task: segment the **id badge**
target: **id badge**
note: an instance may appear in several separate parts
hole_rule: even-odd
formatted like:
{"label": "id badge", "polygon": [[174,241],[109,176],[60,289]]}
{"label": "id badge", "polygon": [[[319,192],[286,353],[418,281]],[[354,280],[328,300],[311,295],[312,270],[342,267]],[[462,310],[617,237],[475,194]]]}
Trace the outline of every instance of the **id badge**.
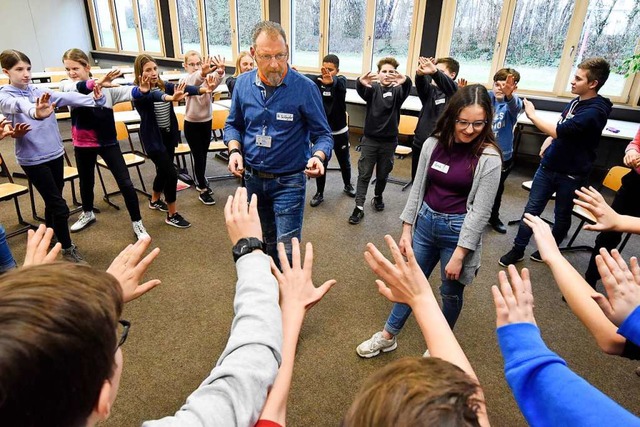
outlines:
{"label": "id badge", "polygon": [[440,162],[436,161],[434,161],[432,165],[432,168],[445,174],[447,174],[449,169],[449,165],[446,165]]}
{"label": "id badge", "polygon": [[256,138],[256,145],[260,147],[270,148],[272,140],[271,136],[265,135],[257,135]]}

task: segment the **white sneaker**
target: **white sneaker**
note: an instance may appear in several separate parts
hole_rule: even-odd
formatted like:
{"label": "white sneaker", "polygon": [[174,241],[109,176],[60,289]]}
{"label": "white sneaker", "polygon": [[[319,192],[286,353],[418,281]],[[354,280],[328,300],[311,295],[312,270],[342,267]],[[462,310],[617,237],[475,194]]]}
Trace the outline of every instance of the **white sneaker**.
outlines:
{"label": "white sneaker", "polygon": [[430,357],[430,353],[428,349],[423,353],[423,358],[427,358]]}
{"label": "white sneaker", "polygon": [[356,350],[359,356],[365,358],[371,358],[376,356],[381,352],[387,352],[395,350],[397,347],[397,341],[395,335],[392,339],[388,340],[383,337],[383,333],[381,331],[375,333],[370,339],[365,341],[358,346]]}
{"label": "white sneaker", "polygon": [[85,228],[91,224],[96,221],[96,217],[93,211],[87,212],[82,212],[79,217],[77,221],[70,227],[70,232],[77,232]]}
{"label": "white sneaker", "polygon": [[147,232],[144,226],[143,225],[142,220],[137,220],[139,221],[133,221],[132,224],[134,232],[138,240],[147,239],[151,239],[150,235]]}

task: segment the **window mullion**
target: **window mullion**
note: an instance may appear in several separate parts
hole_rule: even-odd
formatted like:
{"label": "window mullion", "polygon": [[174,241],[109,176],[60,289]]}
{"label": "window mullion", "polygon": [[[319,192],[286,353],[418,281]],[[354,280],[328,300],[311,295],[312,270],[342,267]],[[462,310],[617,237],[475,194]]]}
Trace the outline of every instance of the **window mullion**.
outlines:
{"label": "window mullion", "polygon": [[574,59],[577,51],[584,22],[587,16],[588,8],[588,2],[575,1],[574,8],[569,26],[565,43],[563,49],[553,90],[554,95],[563,96],[561,95],[573,97],[574,95],[566,91],[566,85],[570,78]]}
{"label": "window mullion", "polygon": [[235,57],[239,51],[239,47],[240,43],[239,39],[237,5],[236,0],[229,0],[229,7],[231,31],[232,59],[231,57],[230,59],[232,63]]}
{"label": "window mullion", "polygon": [[182,54],[180,28],[177,0],[169,0],[169,7],[171,16],[176,17],[170,22],[173,39],[174,53],[175,58],[179,58]]}
{"label": "window mullion", "polygon": [[420,56],[420,47],[421,43],[424,18],[426,7],[426,2],[418,0],[415,0],[413,7],[412,31],[410,32],[409,47],[407,58],[406,71],[406,75],[410,76],[414,76],[418,57]]}
{"label": "window mullion", "polygon": [[109,3],[109,7],[111,14],[113,32],[115,40],[116,48],[118,52],[122,51],[122,47],[120,37],[120,32],[115,4],[115,0],[111,0]]}
{"label": "window mullion", "polygon": [[329,45],[329,16],[330,0],[326,1],[321,0],[320,5],[320,34],[318,58],[319,69],[322,65],[322,61],[328,53]]}
{"label": "window mullion", "polygon": [[376,0],[367,0],[365,24],[365,31],[363,43],[363,58],[361,75],[371,70],[371,66],[373,54],[375,17]]}
{"label": "window mullion", "polygon": [[207,49],[208,43],[206,40],[206,32],[205,30],[206,26],[204,4],[204,0],[197,0],[196,7],[197,5],[198,19],[198,26],[199,24],[198,32],[200,40],[200,51],[202,56],[204,57],[208,55]]}
{"label": "window mullion", "polygon": [[503,7],[495,43],[491,69],[488,77],[490,81],[483,82],[479,82],[488,87],[493,87],[493,77],[497,71],[505,66],[505,60],[514,17],[515,13],[517,0],[508,0]]}
{"label": "window mullion", "polygon": [[448,56],[451,48],[451,43],[453,36],[457,2],[456,0],[444,0],[442,6],[435,56],[438,57],[443,57]]}
{"label": "window mullion", "polygon": [[132,0],[132,8],[134,16],[134,22],[136,29],[136,33],[138,45],[138,51],[141,52],[146,51],[143,41],[142,37],[141,22],[139,14],[139,8],[137,0]]}

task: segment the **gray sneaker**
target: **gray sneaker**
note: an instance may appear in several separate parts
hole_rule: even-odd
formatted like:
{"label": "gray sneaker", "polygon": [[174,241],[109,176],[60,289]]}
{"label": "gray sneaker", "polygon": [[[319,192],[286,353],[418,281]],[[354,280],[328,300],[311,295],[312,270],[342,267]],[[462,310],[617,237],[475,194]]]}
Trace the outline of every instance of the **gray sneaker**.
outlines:
{"label": "gray sneaker", "polygon": [[78,220],[69,228],[72,233],[77,232],[85,228],[96,221],[96,217],[93,211],[86,212],[82,212],[79,216]]}
{"label": "gray sneaker", "polygon": [[381,331],[375,333],[370,339],[365,341],[358,346],[356,350],[359,356],[365,358],[371,358],[379,355],[381,351],[384,352],[389,352],[395,350],[397,347],[397,341],[395,336],[390,340],[384,339]]}
{"label": "gray sneaker", "polygon": [[137,239],[138,240],[146,239],[150,240],[151,238],[149,234],[147,232],[141,220],[138,221],[133,221],[132,224],[133,229]]}
{"label": "gray sneaker", "polygon": [[72,244],[71,248],[63,249],[61,251],[63,259],[68,262],[84,264],[88,264],[84,260],[82,256],[79,252],[76,245]]}

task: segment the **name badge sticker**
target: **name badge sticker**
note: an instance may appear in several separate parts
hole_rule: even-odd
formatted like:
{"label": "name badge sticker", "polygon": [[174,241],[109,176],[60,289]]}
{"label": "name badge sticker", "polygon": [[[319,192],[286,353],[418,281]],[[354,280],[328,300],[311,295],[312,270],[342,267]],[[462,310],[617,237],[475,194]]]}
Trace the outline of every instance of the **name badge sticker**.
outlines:
{"label": "name badge sticker", "polygon": [[449,169],[449,165],[446,165],[437,161],[434,161],[432,165],[432,168],[445,174],[447,174]]}
{"label": "name badge sticker", "polygon": [[383,98],[392,97],[393,95],[393,93],[391,92],[386,92],[383,94]]}
{"label": "name badge sticker", "polygon": [[259,147],[271,148],[272,139],[271,136],[265,135],[257,135],[256,138],[256,145]]}
{"label": "name badge sticker", "polygon": [[446,99],[444,98],[440,99],[435,100],[435,105],[437,105],[444,104],[446,101]]}
{"label": "name badge sticker", "polygon": [[321,94],[326,97],[330,97],[331,96],[331,92],[329,91],[325,91]]}
{"label": "name badge sticker", "polygon": [[290,113],[286,113],[278,112],[276,116],[276,119],[282,121],[287,121],[292,122],[294,117],[293,114]]}

